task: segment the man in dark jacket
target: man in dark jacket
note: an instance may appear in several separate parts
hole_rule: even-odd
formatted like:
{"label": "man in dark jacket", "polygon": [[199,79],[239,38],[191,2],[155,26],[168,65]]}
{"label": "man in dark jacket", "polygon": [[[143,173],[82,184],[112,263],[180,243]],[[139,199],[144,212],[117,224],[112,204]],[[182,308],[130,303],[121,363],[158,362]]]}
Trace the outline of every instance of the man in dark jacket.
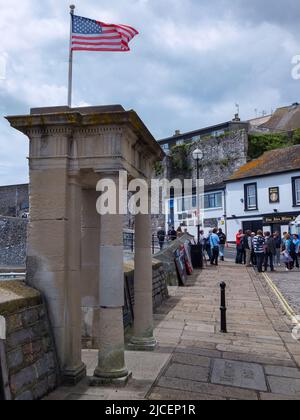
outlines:
{"label": "man in dark jacket", "polygon": [[220,228],[218,232],[218,236],[220,240],[219,248],[220,252],[220,257],[221,261],[225,261],[224,260],[225,247],[227,238],[225,234],[221,228]]}
{"label": "man in dark jacket", "polygon": [[169,231],[168,234],[169,240],[174,241],[177,239],[177,233],[175,229],[174,230],[174,226],[172,226]]}
{"label": "man in dark jacket", "polygon": [[274,258],[276,255],[276,243],[270,232],[266,232],[265,235],[265,254],[264,267],[265,271],[267,271],[269,264],[270,266],[271,271],[274,271]]}
{"label": "man in dark jacket", "polygon": [[163,228],[159,228],[158,232],[157,233],[157,237],[159,242],[160,250],[163,250],[166,234],[165,230]]}
{"label": "man in dark jacket", "polygon": [[259,273],[262,273],[263,269],[262,271],[264,261],[264,257],[265,253],[264,251],[265,239],[261,230],[259,230],[253,240],[253,244],[254,250],[256,256],[257,264],[257,268]]}

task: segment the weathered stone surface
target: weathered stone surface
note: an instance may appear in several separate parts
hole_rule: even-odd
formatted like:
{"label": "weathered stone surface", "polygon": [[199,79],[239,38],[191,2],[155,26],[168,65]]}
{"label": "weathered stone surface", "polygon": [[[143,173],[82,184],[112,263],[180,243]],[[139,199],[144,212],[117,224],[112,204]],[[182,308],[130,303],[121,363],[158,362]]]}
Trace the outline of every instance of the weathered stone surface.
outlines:
{"label": "weathered stone surface", "polygon": [[261,393],[260,395],[260,399],[263,401],[276,401],[293,400],[299,400],[299,398],[285,395],[269,393]]}
{"label": "weathered stone surface", "polygon": [[225,360],[216,360],[214,363],[211,382],[216,384],[227,385],[241,388],[257,390],[263,391],[267,391],[267,387],[263,370],[261,366],[255,364],[243,363]]}
{"label": "weathered stone surface", "polygon": [[289,378],[300,379],[300,370],[295,368],[290,368],[279,366],[265,366],[264,368],[267,375],[272,376],[276,376]]}
{"label": "weathered stone surface", "polygon": [[12,399],[17,400],[30,400],[42,398],[46,394],[54,389],[57,383],[58,375],[58,368],[54,353],[54,345],[50,331],[45,308],[41,303],[41,295],[35,290],[30,288],[19,282],[6,282],[0,284],[0,312],[2,316],[1,310],[6,309],[3,313],[9,327],[7,331],[7,339],[3,342],[6,355],[6,364],[5,368],[8,374],[8,382],[11,393]]}
{"label": "weathered stone surface", "polygon": [[174,363],[168,369],[165,374],[166,377],[172,378],[176,378],[190,380],[200,382],[206,382],[208,381],[209,373],[209,369],[203,367],[186,365]]}
{"label": "weathered stone surface", "polygon": [[158,387],[155,387],[151,393],[151,400],[174,401],[197,401],[222,400],[226,400],[226,398],[219,397],[211,395],[208,395],[197,393],[182,391],[177,390]]}
{"label": "weathered stone surface", "polygon": [[34,399],[33,395],[31,391],[27,391],[23,393],[17,397],[16,396],[16,401],[32,401]]}
{"label": "weathered stone surface", "polygon": [[22,350],[19,348],[17,349],[12,351],[7,354],[7,362],[8,368],[13,370],[17,368],[21,365],[22,365],[24,358]]}
{"label": "weathered stone surface", "polygon": [[209,395],[226,398],[230,398],[248,400],[258,400],[258,395],[256,392],[233,387],[216,385],[208,383],[204,383],[173,378],[162,377],[158,383],[158,386],[165,388],[191,392]]}
{"label": "weathered stone surface", "polygon": [[4,217],[0,216],[0,266],[20,267],[24,267],[26,259],[26,244],[28,219],[23,219],[8,217]]}
{"label": "weathered stone surface", "polygon": [[32,308],[34,309],[27,310],[22,313],[22,320],[24,327],[27,327],[31,325],[36,323],[41,318],[40,315],[38,308]]}
{"label": "weathered stone surface", "polygon": [[172,359],[172,362],[181,364],[186,365],[198,366],[202,367],[209,368],[211,363],[211,359],[210,358],[196,355],[184,353],[175,353]]}
{"label": "weathered stone surface", "polygon": [[268,376],[268,380],[272,393],[286,395],[291,396],[295,396],[300,397],[300,379],[285,378],[272,376]]}
{"label": "weathered stone surface", "polygon": [[22,320],[22,315],[20,314],[15,314],[8,317],[7,318],[7,330],[8,332],[12,332],[22,328],[23,325]]}
{"label": "weathered stone surface", "polygon": [[30,367],[26,368],[19,372],[11,376],[10,383],[11,389],[13,394],[16,395],[25,387],[35,382],[37,376],[35,370],[31,365]]}
{"label": "weathered stone surface", "polygon": [[8,282],[0,282],[0,312],[3,316],[5,314],[12,315],[16,313],[20,310],[28,307],[35,306],[41,304],[41,296],[39,292],[31,288],[26,286],[23,282],[19,281],[12,281]]}

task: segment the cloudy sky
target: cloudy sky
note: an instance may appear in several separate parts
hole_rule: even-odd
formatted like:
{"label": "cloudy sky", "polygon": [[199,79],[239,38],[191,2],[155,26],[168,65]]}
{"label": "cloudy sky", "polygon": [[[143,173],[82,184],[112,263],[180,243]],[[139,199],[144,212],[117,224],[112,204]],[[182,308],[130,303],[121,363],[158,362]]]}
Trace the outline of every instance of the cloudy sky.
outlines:
{"label": "cloudy sky", "polygon": [[[300,36],[299,27],[300,9],[299,0],[161,0],[76,0],[77,15],[114,23],[122,23],[134,26],[141,34],[131,42],[132,53],[76,53],[74,63],[74,105],[122,104],[126,109],[135,109],[155,136],[160,138],[172,135],[175,129],[188,131],[231,119],[235,111],[235,104],[240,103],[241,117],[245,119],[255,116],[255,110],[269,112],[277,107],[300,101],[300,82],[291,77],[292,57],[300,54]],[[11,129],[3,116],[28,113],[31,106],[66,105],[67,89],[69,22],[68,8],[71,0],[0,0],[0,185],[27,182],[28,176],[27,164],[28,142],[25,137]]]}

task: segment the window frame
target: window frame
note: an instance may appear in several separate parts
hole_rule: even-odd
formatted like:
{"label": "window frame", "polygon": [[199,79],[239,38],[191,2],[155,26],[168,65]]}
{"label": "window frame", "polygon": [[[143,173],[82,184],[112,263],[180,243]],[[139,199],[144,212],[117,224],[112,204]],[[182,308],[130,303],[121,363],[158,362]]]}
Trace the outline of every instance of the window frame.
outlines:
{"label": "window frame", "polygon": [[[253,183],[244,184],[244,196],[245,212],[256,211],[258,211],[258,193],[257,182],[251,182]],[[250,207],[249,204],[248,197],[249,199],[248,190],[251,187],[255,187],[255,207]]]}
{"label": "window frame", "polygon": [[[298,180],[299,184],[299,188],[300,186],[300,176],[297,176],[292,178],[292,183],[293,199],[293,207],[300,207],[300,199],[298,203],[297,201],[297,196],[296,183]],[[299,191],[300,193],[300,190]]]}

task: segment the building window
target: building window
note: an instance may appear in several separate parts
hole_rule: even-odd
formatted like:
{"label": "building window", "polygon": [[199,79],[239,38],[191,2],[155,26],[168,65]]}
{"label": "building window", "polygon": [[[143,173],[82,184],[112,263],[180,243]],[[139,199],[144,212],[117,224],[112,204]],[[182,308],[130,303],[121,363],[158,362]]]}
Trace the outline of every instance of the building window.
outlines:
{"label": "building window", "polygon": [[251,183],[253,184],[249,184],[245,185],[245,211],[247,211],[258,210],[257,193],[257,184],[255,183]]}
{"label": "building window", "polygon": [[162,149],[165,151],[169,151],[169,144],[167,143],[162,145]]}
{"label": "building window", "polygon": [[222,206],[222,193],[220,192],[218,193],[214,193],[206,194],[204,197],[204,208],[206,209],[210,209],[221,208]]}
{"label": "building window", "polygon": [[294,207],[300,207],[300,177],[297,177],[292,179],[293,189],[293,203]]}
{"label": "building window", "polygon": [[176,143],[177,146],[182,145],[186,142],[182,139],[180,141],[179,139]]}
{"label": "building window", "polygon": [[213,133],[215,137],[219,137],[225,134],[225,130],[219,130],[217,131],[216,131]]}

